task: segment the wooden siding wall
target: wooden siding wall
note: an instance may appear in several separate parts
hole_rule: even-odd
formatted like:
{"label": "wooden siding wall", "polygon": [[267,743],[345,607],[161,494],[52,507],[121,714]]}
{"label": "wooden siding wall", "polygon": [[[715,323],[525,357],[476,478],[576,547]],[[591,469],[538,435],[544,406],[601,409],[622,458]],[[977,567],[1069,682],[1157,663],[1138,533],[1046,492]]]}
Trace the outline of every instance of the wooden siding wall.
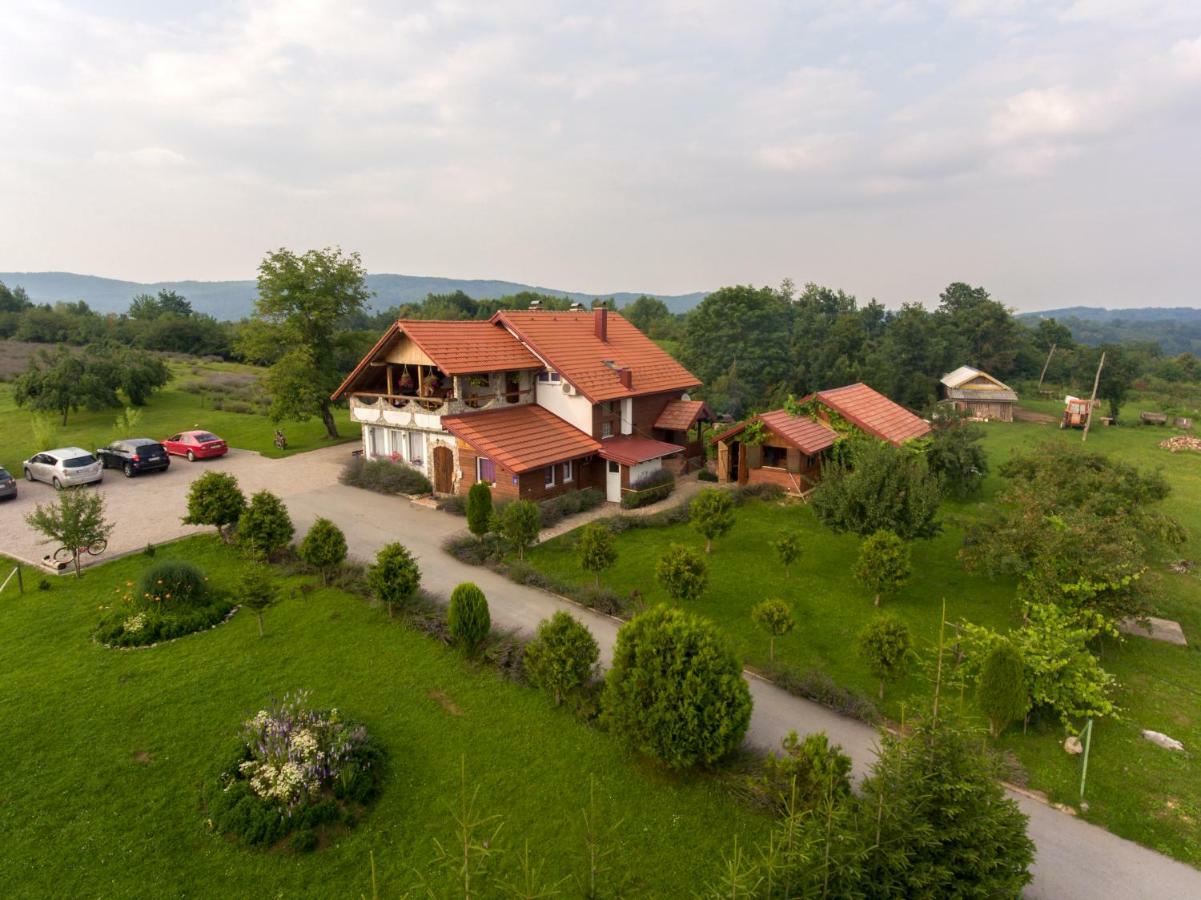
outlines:
{"label": "wooden siding wall", "polygon": [[[684,391],[672,391],[636,397],[632,398],[631,411],[633,435],[652,438],[655,434],[654,424],[669,402],[681,399]],[[606,417],[603,404],[594,404],[593,409],[593,438],[602,439],[602,423],[607,419],[612,425],[613,436],[621,434],[620,413]],[[619,410],[621,401],[614,401]],[[637,386],[637,375],[635,371],[635,389]]]}
{"label": "wooden siding wall", "polygon": [[967,412],[969,416],[1007,422],[1013,422],[1013,404],[1008,402],[993,401],[958,400],[954,403],[957,409]]}
{"label": "wooden siding wall", "polygon": [[[604,461],[594,456],[588,463],[580,459],[574,460],[574,481],[564,483],[562,476],[562,464],[557,464],[556,485],[550,488],[545,485],[545,470],[539,469],[518,475],[518,484],[513,483],[514,473],[496,463],[496,481],[493,487],[494,499],[512,499],[544,500],[574,490],[598,487],[604,489]],[[457,492],[465,495],[476,480],[478,453],[469,445],[459,440],[458,445],[459,465],[461,476],[458,482]]]}

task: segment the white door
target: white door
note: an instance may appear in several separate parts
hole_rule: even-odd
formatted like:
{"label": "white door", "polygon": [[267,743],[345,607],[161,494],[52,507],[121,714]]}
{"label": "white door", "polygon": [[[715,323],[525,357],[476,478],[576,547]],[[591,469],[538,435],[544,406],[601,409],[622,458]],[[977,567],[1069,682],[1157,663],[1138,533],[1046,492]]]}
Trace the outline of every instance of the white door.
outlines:
{"label": "white door", "polygon": [[621,467],[619,463],[610,459],[607,463],[606,494],[606,499],[610,502],[621,502]]}

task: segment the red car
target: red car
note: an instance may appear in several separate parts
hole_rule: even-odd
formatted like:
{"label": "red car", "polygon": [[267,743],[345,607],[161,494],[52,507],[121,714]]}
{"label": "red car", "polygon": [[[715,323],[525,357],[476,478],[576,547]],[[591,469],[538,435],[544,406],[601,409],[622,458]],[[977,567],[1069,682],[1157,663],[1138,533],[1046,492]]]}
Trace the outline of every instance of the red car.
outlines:
{"label": "red car", "polygon": [[227,454],[228,448],[224,441],[212,433],[201,430],[192,430],[176,434],[162,441],[163,445],[169,454],[187,457],[190,462],[198,459],[219,457]]}

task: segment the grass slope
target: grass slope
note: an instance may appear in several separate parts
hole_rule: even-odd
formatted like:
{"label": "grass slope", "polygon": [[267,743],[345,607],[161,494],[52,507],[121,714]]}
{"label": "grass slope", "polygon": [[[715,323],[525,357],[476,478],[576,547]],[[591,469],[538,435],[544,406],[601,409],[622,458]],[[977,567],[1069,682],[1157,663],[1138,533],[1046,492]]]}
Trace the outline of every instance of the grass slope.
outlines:
{"label": "grass slope", "polygon": [[[136,435],[161,439],[181,430],[204,428],[218,434],[232,447],[257,451],[268,456],[277,457],[329,445],[321,421],[315,417],[301,423],[289,422],[277,426],[261,414],[217,410],[194,389],[197,383],[227,375],[252,375],[262,371],[251,366],[220,362],[170,362],[173,379],[166,387],[152,395],[141,411],[142,417]],[[13,400],[11,384],[0,383],[0,464],[19,476],[21,462],[35,452],[52,448],[35,446],[29,411],[17,407]],[[67,425],[59,429],[56,446],[79,446],[92,451],[114,440],[113,425],[119,409],[81,410],[69,415]],[[357,438],[357,429],[344,420],[344,414],[336,413],[343,440]],[[289,449],[283,453],[272,445],[275,427],[285,430]]]}
{"label": "grass slope", "polygon": [[[1181,621],[1192,647],[1180,648],[1135,637],[1104,647],[1104,663],[1122,682],[1116,698],[1125,711],[1121,720],[1096,725],[1088,781],[1089,818],[1119,834],[1201,866],[1201,760],[1194,750],[1201,747],[1201,585],[1196,575],[1175,575],[1158,566],[1147,575],[1158,614]],[[816,521],[808,506],[751,502],[737,511],[734,530],[714,544],[708,593],[691,608],[719,623],[747,663],[760,666],[768,657],[768,638],[750,619],[750,607],[766,597],[782,597],[792,606],[797,630],[775,642],[777,660],[802,669],[819,668],[841,685],[875,697],[875,683],[856,654],[855,636],[875,614],[869,594],[851,576],[858,548],[856,537],[833,535]],[[948,622],[966,620],[1004,630],[1019,623],[1014,582],[965,573],[956,557],[965,526],[988,513],[1003,483],[996,470],[1014,451],[1028,449],[1045,440],[1080,443],[1081,432],[1022,422],[985,425],[992,470],[980,501],[945,505],[943,533],[937,539],[913,544],[913,579],[896,597],[884,602],[884,608],[905,620],[913,630],[916,648],[928,659],[936,643],[940,606],[946,598]],[[1201,560],[1201,454],[1171,454],[1156,445],[1173,432],[1157,427],[1096,428],[1086,446],[1147,468],[1163,468],[1174,489],[1163,507],[1189,527],[1191,538],[1182,555]],[[654,578],[655,563],[672,541],[703,549],[703,539],[686,524],[656,529],[632,529],[617,536],[618,564],[603,576],[604,584],[625,594],[638,589],[648,602],[668,602]],[[1080,760],[1061,751],[1062,730],[1053,725],[1004,735],[999,745],[1014,752],[1029,773],[1031,786],[1048,792],[1056,802],[1078,803]],[[583,584],[592,578],[580,569],[573,550],[574,532],[535,547],[526,557],[533,565],[557,578]],[[895,720],[906,703],[929,694],[929,679],[921,666],[888,690],[884,711]],[[768,542],[785,528],[801,531],[805,553],[788,579]],[[1145,727],[1182,739],[1191,754],[1171,754],[1140,737]],[[1137,421],[1137,409],[1124,410],[1127,421]]]}
{"label": "grass slope", "polygon": [[[382,896],[398,896],[433,859],[433,838],[454,842],[448,803],[457,799],[461,757],[482,813],[504,816],[499,846],[519,851],[525,840],[552,878],[584,875],[583,816],[593,774],[600,810],[618,829],[604,882],[612,888],[625,882],[627,895],[665,896],[701,887],[736,837],[745,846],[766,836],[768,820],[738,805],[712,778],[673,778],[633,758],[608,736],[578,723],[538,693],[472,667],[429,639],[406,629],[354,596],[328,588],[289,598],[266,613],[267,638],[259,639],[253,616],[240,612],[225,626],[148,650],[123,652],[101,649],[88,639],[102,605],[151,561],[139,554],[89,571],[82,580],[56,579],[50,592],[7,590],[0,603],[0,707],[5,710],[0,785],[0,880],[7,896],[361,896],[370,896],[369,852],[374,852]],[[310,688],[315,703],[337,707],[365,722],[390,753],[382,796],[358,827],[316,855],[256,852],[235,846],[207,831],[200,803],[200,785],[244,718],[275,696],[296,688]],[[218,586],[233,586],[243,562],[213,537],[203,536],[160,548],[157,559],[179,555],[204,566]],[[515,852],[500,857],[501,868],[512,874]]]}

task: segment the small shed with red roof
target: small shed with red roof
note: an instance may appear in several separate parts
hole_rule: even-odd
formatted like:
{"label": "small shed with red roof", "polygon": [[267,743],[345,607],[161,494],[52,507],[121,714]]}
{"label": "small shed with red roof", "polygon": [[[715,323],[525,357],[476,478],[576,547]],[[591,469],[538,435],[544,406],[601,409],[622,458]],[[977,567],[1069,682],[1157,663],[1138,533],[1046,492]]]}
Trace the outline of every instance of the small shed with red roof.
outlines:
{"label": "small shed with red roof", "polygon": [[720,482],[757,483],[775,483],[794,494],[805,494],[820,481],[822,463],[846,427],[898,446],[907,441],[929,435],[930,427],[927,422],[864,384],[859,383],[808,395],[797,404],[799,411],[795,413],[782,409],[756,415],[712,438],[717,447],[717,474]]}

